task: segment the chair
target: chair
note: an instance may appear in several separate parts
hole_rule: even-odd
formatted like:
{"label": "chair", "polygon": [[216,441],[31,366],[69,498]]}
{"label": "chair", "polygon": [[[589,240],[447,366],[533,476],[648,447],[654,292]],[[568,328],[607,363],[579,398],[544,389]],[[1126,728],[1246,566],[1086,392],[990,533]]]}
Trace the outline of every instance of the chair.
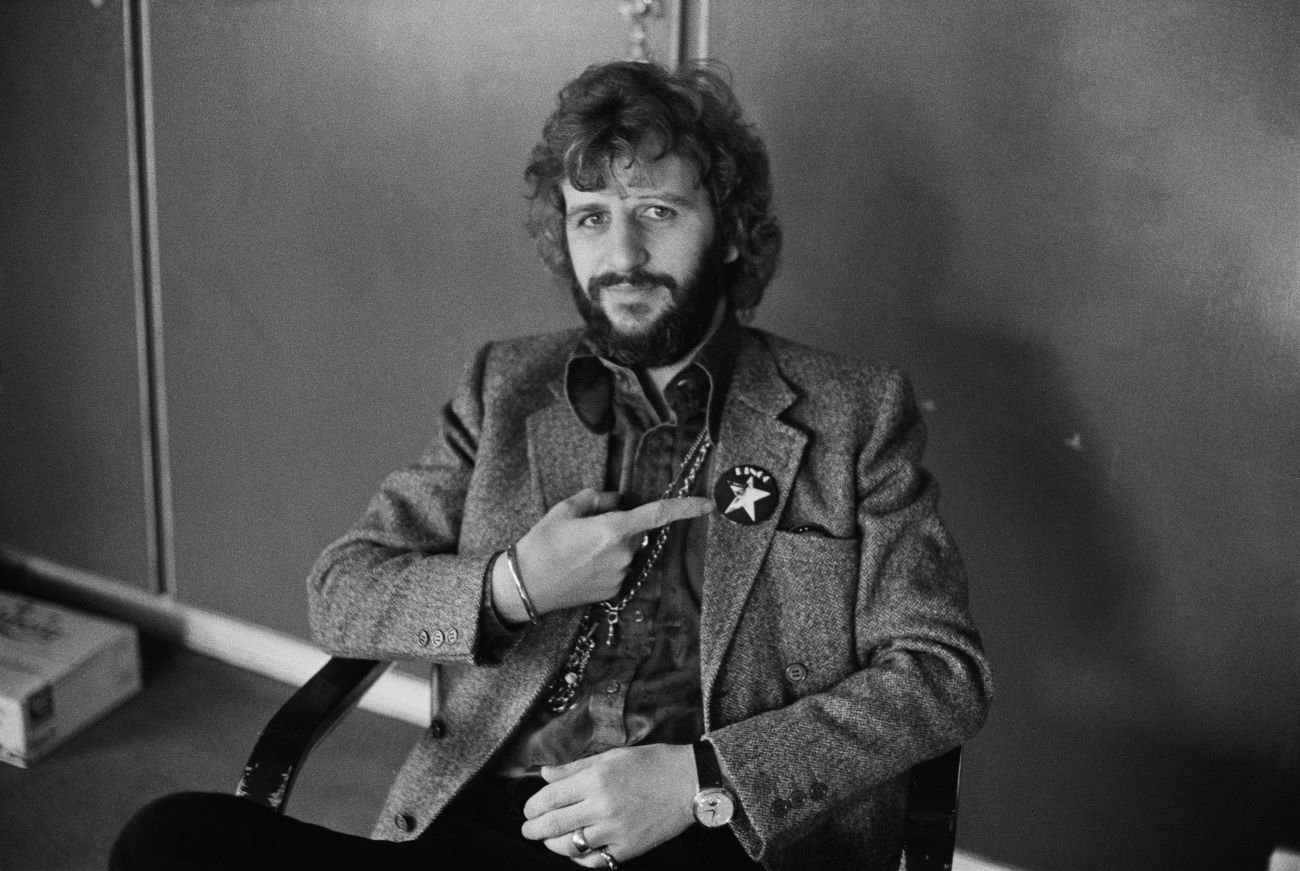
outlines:
{"label": "chair", "polygon": [[[296,691],[276,713],[257,740],[236,790],[236,794],[283,814],[294,783],[309,753],[333,728],[366,691],[388,670],[392,663],[334,657]],[[960,746],[912,768],[904,836],[904,870],[909,871],[951,871],[954,851],[961,752]]]}

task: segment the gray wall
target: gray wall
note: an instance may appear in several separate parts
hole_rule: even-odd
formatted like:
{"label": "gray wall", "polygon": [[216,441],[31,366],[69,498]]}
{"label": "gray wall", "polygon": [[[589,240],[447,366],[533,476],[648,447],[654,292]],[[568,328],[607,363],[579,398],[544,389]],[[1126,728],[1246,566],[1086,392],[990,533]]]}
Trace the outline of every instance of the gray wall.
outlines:
{"label": "gray wall", "polygon": [[95,10],[87,3],[12,2],[0,5],[0,542],[148,587],[155,572],[153,489],[149,475],[139,322],[143,297],[137,257],[128,71],[122,7]]}
{"label": "gray wall", "polygon": [[1001,689],[991,722],[966,755],[962,843],[1030,869],[1262,868],[1276,826],[1300,827],[1295,767],[1300,696],[1300,535],[1300,142],[1297,138],[1300,14],[1294,3],[1174,2],[819,3],[816,16],[795,5],[732,2],[715,3],[714,52],[728,62],[772,149],[789,243],[785,265],[759,321],[813,343],[897,361],[911,371],[930,410],[932,466],[945,486],[946,511],[970,564],[975,614],[985,632]]}
{"label": "gray wall", "polygon": [[[932,426],[930,459],[973,578],[973,603],[1001,682],[993,719],[967,751],[960,844],[1027,869],[1261,868],[1271,843],[1296,831],[1300,605],[1296,587],[1300,373],[1300,144],[1296,122],[1300,15],[1290,3],[1204,0],[757,3],[714,0],[710,38],[771,148],[788,253],[757,323],[819,346],[899,363],[912,372]],[[158,2],[148,4],[156,120],[161,317],[176,571],[164,579],[181,601],[303,634],[303,576],[316,551],[353,519],[383,473],[417,454],[467,355],[483,340],[572,323],[568,300],[546,282],[523,231],[522,162],[557,87],[588,62],[621,54],[625,33],[612,5],[572,2]],[[126,582],[153,584],[140,512],[149,490],[132,437],[101,461],[105,417],[139,429],[135,340],[114,323],[133,311],[130,256],[130,182],[104,154],[113,124],[74,103],[92,53],[64,51],[62,71],[38,72],[39,37],[9,26],[22,17],[56,46],[71,37],[36,8],[91,22],[73,29],[84,40],[121,32],[120,5],[14,0],[0,9],[5,154],[85,164],[49,145],[48,126],[75,132],[123,203],[96,225],[122,237],[99,256],[77,224],[29,233],[48,191],[17,170],[8,174],[3,281],[6,479],[0,539]],[[57,335],[66,385],[116,378],[90,414],[73,388],[30,389],[13,405],[12,372]],[[44,257],[41,238],[56,238],[80,283],[15,263],[10,236]],[[54,477],[71,496],[33,506],[31,491]],[[70,85],[45,99],[31,82],[62,75]],[[67,320],[39,304],[68,293]],[[118,502],[96,510],[84,487]],[[53,444],[69,461],[39,465]]]}
{"label": "gray wall", "polygon": [[303,577],[319,549],[354,520],[384,473],[414,458],[431,434],[435,415],[472,351],[487,338],[557,327],[569,320],[568,302],[545,282],[525,232],[522,162],[557,88],[593,58],[616,56],[627,37],[617,12],[570,2],[304,2],[156,3],[152,11],[162,287],[176,551],[175,591],[188,602],[306,633]]}

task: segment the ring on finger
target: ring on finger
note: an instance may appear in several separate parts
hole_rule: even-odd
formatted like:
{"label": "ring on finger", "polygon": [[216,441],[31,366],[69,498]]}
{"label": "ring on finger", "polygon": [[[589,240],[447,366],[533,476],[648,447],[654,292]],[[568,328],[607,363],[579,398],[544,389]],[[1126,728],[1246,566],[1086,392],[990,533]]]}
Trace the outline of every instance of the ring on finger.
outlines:
{"label": "ring on finger", "polygon": [[597,850],[601,855],[605,862],[609,871],[616,871],[620,867],[613,856],[607,848],[603,847],[597,848]]}
{"label": "ring on finger", "polygon": [[583,828],[580,827],[571,833],[570,839],[573,846],[578,852],[579,855],[585,855],[593,849],[587,841],[583,832]]}

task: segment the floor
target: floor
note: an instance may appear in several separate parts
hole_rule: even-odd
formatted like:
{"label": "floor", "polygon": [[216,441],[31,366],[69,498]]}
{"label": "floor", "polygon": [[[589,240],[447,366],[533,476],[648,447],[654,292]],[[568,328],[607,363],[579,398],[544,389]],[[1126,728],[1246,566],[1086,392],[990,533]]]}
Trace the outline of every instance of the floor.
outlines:
{"label": "floor", "polygon": [[[101,871],[116,833],[137,807],[157,796],[180,790],[232,791],[259,730],[290,692],[291,687],[189,652],[147,640],[143,642],[144,691],[26,770],[0,763],[0,868],[4,871]],[[290,814],[351,833],[367,834],[388,787],[418,731],[416,727],[359,710],[353,712],[313,754],[293,793]]]}

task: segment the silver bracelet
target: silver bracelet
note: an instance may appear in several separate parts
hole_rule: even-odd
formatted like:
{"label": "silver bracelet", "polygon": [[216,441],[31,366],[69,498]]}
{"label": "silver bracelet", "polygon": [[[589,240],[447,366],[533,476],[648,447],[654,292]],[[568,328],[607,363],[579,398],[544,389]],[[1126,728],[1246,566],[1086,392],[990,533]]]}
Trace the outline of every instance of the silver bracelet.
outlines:
{"label": "silver bracelet", "polygon": [[516,546],[512,543],[505,552],[509,571],[515,587],[522,602],[530,624],[538,624],[540,618],[532,601],[524,586],[517,558]]}

